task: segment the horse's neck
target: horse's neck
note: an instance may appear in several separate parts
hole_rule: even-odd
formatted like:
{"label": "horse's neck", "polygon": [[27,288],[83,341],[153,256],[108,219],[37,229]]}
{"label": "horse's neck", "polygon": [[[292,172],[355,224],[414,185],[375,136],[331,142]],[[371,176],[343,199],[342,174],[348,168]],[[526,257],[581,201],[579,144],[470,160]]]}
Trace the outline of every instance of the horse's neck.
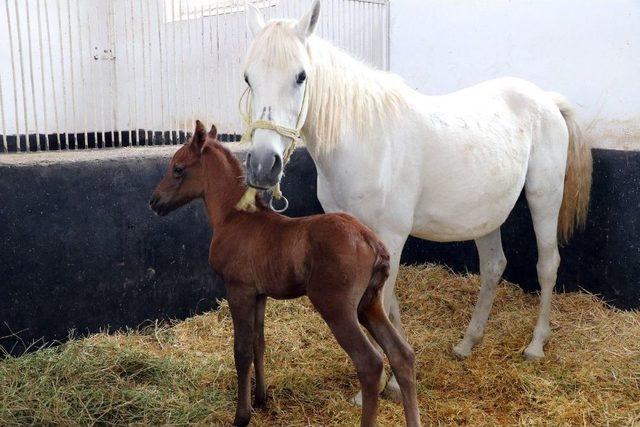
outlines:
{"label": "horse's neck", "polygon": [[227,218],[236,211],[235,206],[246,190],[246,186],[242,185],[241,175],[237,167],[231,164],[228,158],[223,151],[225,149],[209,146],[203,152],[205,188],[204,193],[204,201],[211,224],[214,228],[218,228],[222,226]]}
{"label": "horse's neck", "polygon": [[308,114],[303,131],[309,150],[316,159],[325,157],[339,147],[341,152],[353,152],[375,150],[375,146],[385,146],[393,132],[392,127],[399,117],[407,113],[408,105],[407,97],[411,90],[397,77],[374,70],[324,40],[312,37],[308,48],[314,64]]}

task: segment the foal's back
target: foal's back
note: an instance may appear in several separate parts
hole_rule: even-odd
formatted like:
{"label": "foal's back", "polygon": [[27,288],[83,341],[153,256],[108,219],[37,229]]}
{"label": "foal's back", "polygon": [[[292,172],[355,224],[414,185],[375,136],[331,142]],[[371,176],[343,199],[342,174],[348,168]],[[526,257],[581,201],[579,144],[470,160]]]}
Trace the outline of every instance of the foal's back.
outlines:
{"label": "foal's back", "polygon": [[[307,293],[309,286],[318,287],[323,283],[327,293],[333,287],[355,282],[367,284],[371,275],[373,265],[380,251],[385,249],[372,232],[350,215],[337,213],[295,218],[289,218],[267,210],[254,213],[238,211],[226,222],[225,227],[214,235],[210,253],[211,266],[229,283],[254,284],[258,293],[281,299],[300,297]],[[355,286],[358,292],[363,291],[360,286]]]}

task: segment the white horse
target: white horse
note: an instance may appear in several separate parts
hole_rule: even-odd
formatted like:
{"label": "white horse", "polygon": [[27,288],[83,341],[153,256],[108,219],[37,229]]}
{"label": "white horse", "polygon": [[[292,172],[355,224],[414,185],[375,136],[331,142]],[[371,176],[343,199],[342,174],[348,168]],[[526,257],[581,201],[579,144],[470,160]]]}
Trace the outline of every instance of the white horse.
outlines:
{"label": "white horse", "polygon": [[[307,14],[299,20],[275,20],[265,24],[258,8],[247,7],[247,25],[254,38],[246,58],[245,79],[251,88],[252,120],[264,119],[294,129],[299,119],[304,121],[302,133],[318,171],[318,198],[326,212],[347,211],[370,227],[386,244],[392,257],[390,277],[384,288],[384,306],[396,328],[403,333],[394,287],[403,246],[409,235],[440,242],[475,240],[479,255],[481,279],[480,293],[464,338],[452,349],[458,357],[465,358],[482,337],[499,281],[506,265],[499,232],[524,187],[532,218],[538,250],[537,274],[541,288],[539,316],[531,340],[524,353],[530,359],[544,357],[543,347],[550,334],[549,320],[551,299],[559,263],[558,236],[566,241],[576,227],[584,224],[589,202],[592,160],[590,150],[582,141],[570,105],[561,95],[547,92],[526,81],[514,78],[495,79],[445,96],[425,96],[411,89],[396,75],[372,69],[313,34],[318,21],[320,1],[316,0]],[[247,164],[249,185],[264,189],[278,184],[283,172],[282,156],[291,141],[272,129],[256,129]],[[397,398],[399,390],[393,377],[386,387]]]}

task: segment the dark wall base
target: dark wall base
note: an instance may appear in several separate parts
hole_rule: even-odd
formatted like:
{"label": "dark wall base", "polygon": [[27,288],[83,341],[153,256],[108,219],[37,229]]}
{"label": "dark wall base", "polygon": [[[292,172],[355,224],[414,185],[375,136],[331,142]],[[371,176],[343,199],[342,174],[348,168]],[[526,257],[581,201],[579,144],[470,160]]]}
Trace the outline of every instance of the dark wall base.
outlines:
{"label": "dark wall base", "polygon": [[[148,207],[149,196],[163,174],[175,147],[166,147],[0,157],[0,338],[0,346],[17,354],[34,341],[47,342],[66,339],[69,329],[82,333],[139,325],[146,320],[180,318],[212,308],[224,293],[223,283],[210,271],[207,260],[211,232],[201,203],[194,203],[164,218],[156,217]],[[583,288],[599,295],[619,308],[640,308],[640,153],[594,150],[594,182],[589,220],[585,231],[577,234],[561,251],[562,258],[557,289],[570,291]],[[509,262],[505,277],[529,290],[537,290],[535,241],[526,201],[521,198],[502,230],[505,252]],[[282,189],[290,200],[289,216],[298,216],[322,212],[316,196],[316,170],[307,151],[297,150],[287,169]],[[414,263],[434,262],[443,263],[460,272],[477,272],[477,254],[472,242],[442,244],[410,238],[403,253],[403,262]]]}
{"label": "dark wall base", "polygon": [[[138,325],[148,319],[182,318],[214,307],[217,298],[223,297],[223,285],[206,264],[211,232],[201,204],[196,202],[166,218],[159,218],[147,207],[150,194],[163,174],[173,147],[161,154],[149,155],[155,149],[115,150],[108,153],[80,153],[80,159],[50,163],[44,160],[22,165],[0,164],[0,255],[0,338],[0,344],[13,353],[20,353],[35,340],[65,340],[70,329],[82,334],[108,327],[112,329]],[[63,155],[51,153],[48,158],[55,159]],[[19,155],[28,158],[46,155]]]}

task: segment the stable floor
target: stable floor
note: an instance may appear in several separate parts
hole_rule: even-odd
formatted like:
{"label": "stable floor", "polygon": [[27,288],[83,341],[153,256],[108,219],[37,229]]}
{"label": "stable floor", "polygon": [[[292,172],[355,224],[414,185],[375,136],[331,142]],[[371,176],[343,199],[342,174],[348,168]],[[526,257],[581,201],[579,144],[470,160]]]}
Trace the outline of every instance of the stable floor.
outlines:
{"label": "stable floor", "polygon": [[[423,423],[488,425],[501,424],[534,424],[629,425],[640,423],[640,312],[623,312],[607,307],[593,296],[581,293],[555,295],[552,316],[552,334],[543,362],[527,362],[521,355],[530,338],[537,311],[537,296],[525,294],[516,286],[502,282],[484,340],[468,360],[458,361],[452,357],[450,348],[458,341],[470,316],[479,286],[477,275],[459,276],[437,266],[403,267],[397,284],[404,324],[417,356],[418,392]],[[35,424],[231,424],[234,409],[235,379],[232,351],[232,326],[228,309],[224,303],[220,310],[168,326],[150,325],[142,330],[110,334],[100,334],[16,358],[7,358],[0,362],[0,425]],[[357,378],[351,364],[307,299],[297,301],[268,303],[266,319],[268,408],[254,414],[252,421],[256,426],[356,425],[361,411],[346,402],[357,390]],[[380,426],[403,425],[402,406],[383,400],[379,412]]]}

